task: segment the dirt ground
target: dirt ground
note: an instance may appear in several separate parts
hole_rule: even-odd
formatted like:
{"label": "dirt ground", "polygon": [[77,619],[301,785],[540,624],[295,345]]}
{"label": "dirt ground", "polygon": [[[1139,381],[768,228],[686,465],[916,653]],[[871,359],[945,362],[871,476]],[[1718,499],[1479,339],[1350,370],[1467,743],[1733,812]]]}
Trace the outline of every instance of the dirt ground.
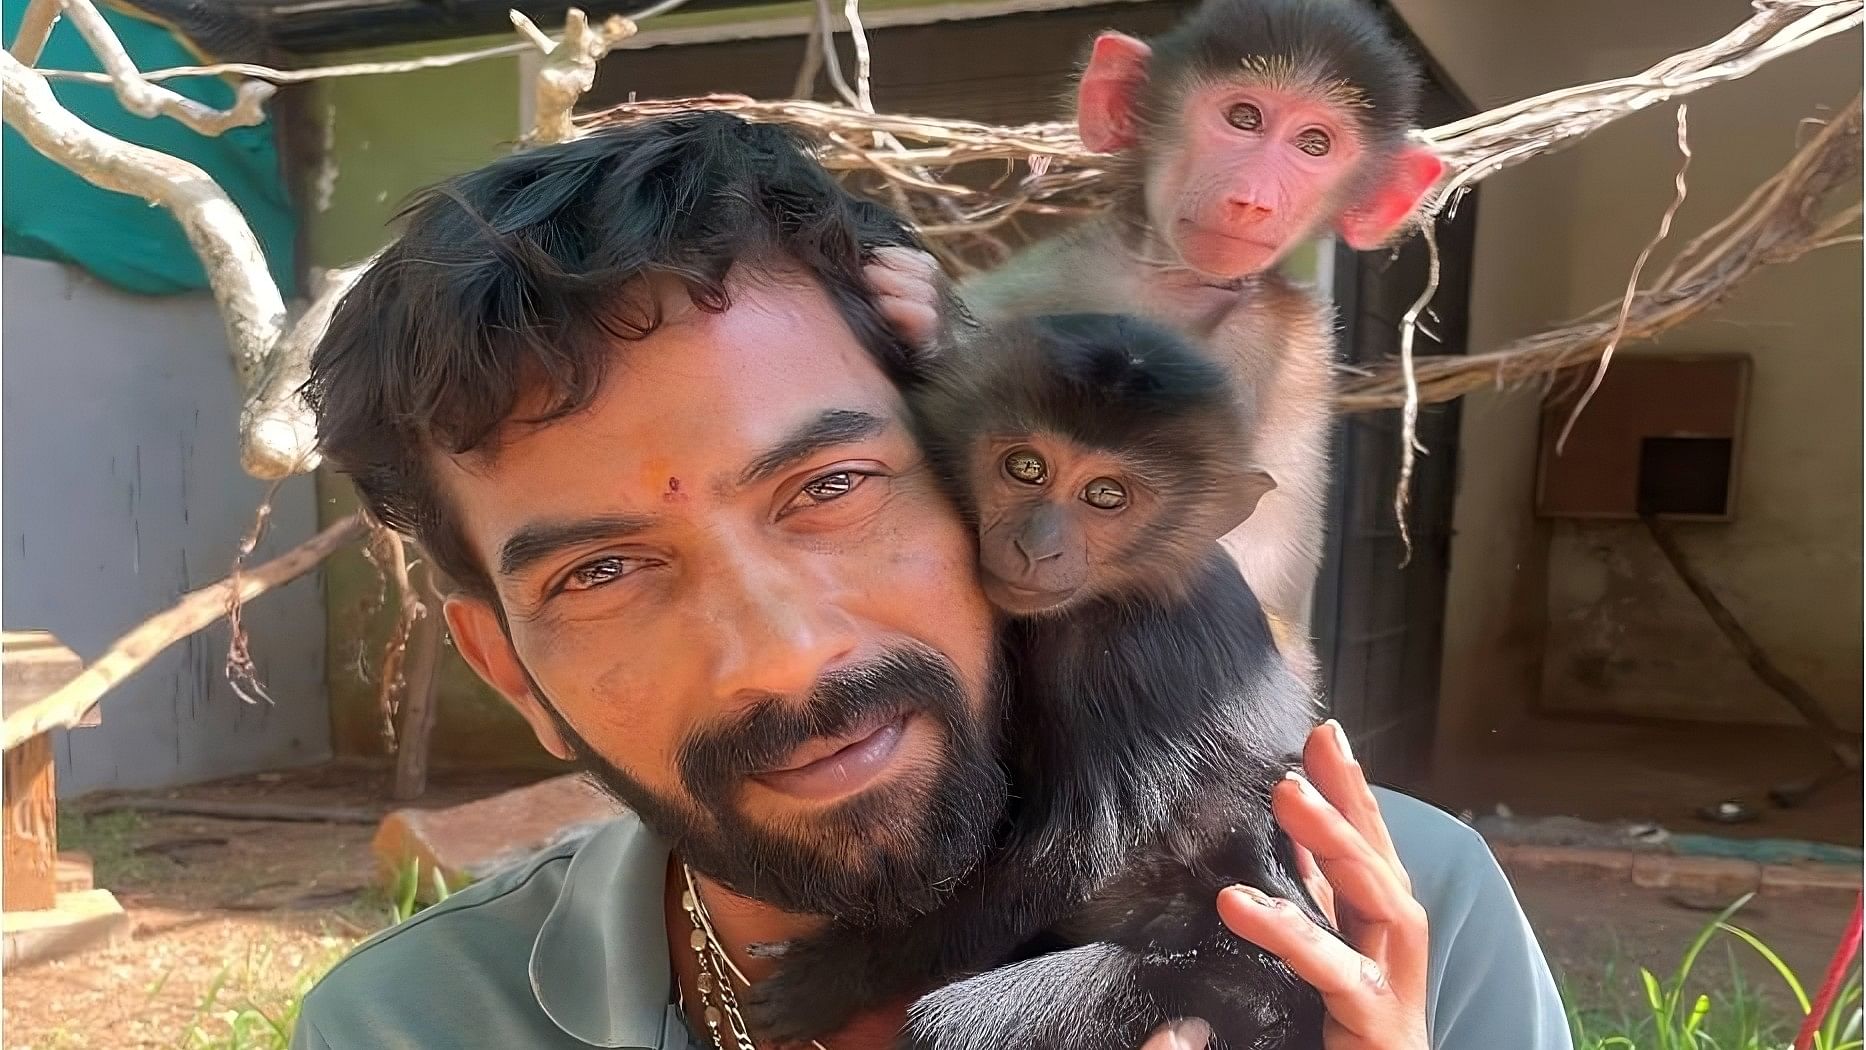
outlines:
{"label": "dirt ground", "polygon": [[[65,821],[63,845],[93,852],[99,886],[113,890],[136,921],[134,937],[119,947],[4,974],[4,1045],[11,1050],[51,1050],[70,1047],[167,1048],[188,1045],[190,1030],[224,1035],[234,1012],[249,1003],[275,1017],[285,999],[358,940],[387,922],[390,905],[372,886],[371,825],[256,822],[172,815],[119,813]],[[1710,914],[1673,904],[1662,892],[1531,871],[1516,876],[1517,890],[1553,962],[1585,983],[1597,980],[1606,960],[1670,967]],[[1740,919],[1803,973],[1819,974],[1847,918],[1850,902],[1754,901]],[[382,808],[379,774],[334,767],[305,773],[236,780],[190,789],[187,796]],[[478,777],[439,780],[424,805],[447,805],[513,785],[511,781]],[[1752,964],[1745,969],[1757,983],[1767,983],[1767,973]]]}

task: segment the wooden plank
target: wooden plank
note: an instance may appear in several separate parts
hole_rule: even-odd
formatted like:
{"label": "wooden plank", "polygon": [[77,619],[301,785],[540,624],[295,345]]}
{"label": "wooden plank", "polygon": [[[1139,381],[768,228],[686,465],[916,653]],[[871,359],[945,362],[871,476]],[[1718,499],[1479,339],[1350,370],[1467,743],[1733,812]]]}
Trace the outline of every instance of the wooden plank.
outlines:
{"label": "wooden plank", "polygon": [[0,844],[3,849],[4,879],[0,881],[0,908],[7,912],[46,910],[56,906],[56,801],[53,754],[49,734],[39,734],[0,755],[3,772],[5,822]]}
{"label": "wooden plank", "polygon": [[43,631],[0,631],[0,661],[4,668],[4,702],[0,706],[3,716],[8,716],[50,694],[82,672],[82,659],[58,641],[54,635]]}

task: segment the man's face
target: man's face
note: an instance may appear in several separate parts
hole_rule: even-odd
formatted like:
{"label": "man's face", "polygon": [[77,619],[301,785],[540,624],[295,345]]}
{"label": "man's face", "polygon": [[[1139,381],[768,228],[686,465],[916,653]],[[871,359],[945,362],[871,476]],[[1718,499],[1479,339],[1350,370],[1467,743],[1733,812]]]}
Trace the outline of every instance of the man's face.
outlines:
{"label": "man's face", "polygon": [[940,886],[977,861],[1006,791],[996,759],[999,706],[992,615],[975,580],[975,547],[906,429],[903,402],[814,281],[788,274],[733,281],[731,309],[711,314],[692,307],[678,288],[658,291],[665,323],[644,341],[621,343],[603,388],[587,410],[540,427],[509,426],[493,456],[442,457],[441,484],[468,542],[494,582],[506,620],[482,600],[455,598],[446,613],[464,655],[519,708],[550,752],[579,759],[702,871],[744,894],[796,911],[850,916],[928,907]]}

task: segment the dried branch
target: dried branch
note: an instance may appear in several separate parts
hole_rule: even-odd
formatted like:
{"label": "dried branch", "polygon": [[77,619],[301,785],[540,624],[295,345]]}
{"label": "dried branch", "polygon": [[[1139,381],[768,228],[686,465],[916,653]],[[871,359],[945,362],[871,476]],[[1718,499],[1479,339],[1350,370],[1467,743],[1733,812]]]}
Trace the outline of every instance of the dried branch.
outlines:
{"label": "dried branch", "polygon": [[322,337],[340,300],[375,260],[374,256],[363,262],[327,272],[312,282],[317,289],[311,303],[267,356],[262,372],[241,413],[242,465],[250,476],[271,481],[314,469],[320,461],[316,437],[316,420],[298,392],[309,376],[309,357]]}
{"label": "dried branch", "polygon": [[361,515],[352,515],[333,524],[293,550],[248,572],[187,594],[175,606],[147,620],[117,640],[103,655],[60,689],[6,718],[0,734],[0,749],[8,750],[43,732],[76,724],[106,692],[172,645],[224,617],[231,601],[245,602],[301,576],[365,531]]}
{"label": "dried branch", "polygon": [[18,31],[10,49],[13,56],[24,65],[31,66],[37,63],[50,34],[60,15],[59,0],[29,0]]}
{"label": "dried branch", "polygon": [[593,30],[584,11],[573,7],[567,11],[564,37],[554,44],[522,13],[514,8],[508,13],[515,27],[547,55],[536,77],[535,124],[524,140],[528,146],[565,141],[575,136],[572,114],[575,105],[594,83],[596,64],[616,46],[639,31],[635,21],[619,15],[608,18]]}
{"label": "dried branch", "polygon": [[282,334],[286,310],[254,234],[231,199],[199,168],[181,159],[115,138],[83,122],[58,103],[45,79],[8,54],[0,54],[0,85],[4,90],[4,118],[39,152],[101,188],[139,197],[169,209],[176,216],[205,269],[226,327],[238,378],[248,389],[260,373],[266,355]]}
{"label": "dried branch", "polygon": [[276,87],[263,81],[247,80],[237,85],[235,106],[221,111],[152,83],[143,78],[119,38],[91,0],[58,0],[60,6],[96,54],[112,81],[117,98],[129,112],[147,119],[165,115],[206,136],[217,136],[229,128],[258,125],[267,118],[262,105],[275,93]]}
{"label": "dried branch", "polygon": [[1687,177],[1692,158],[1688,135],[1687,104],[1681,103],[1677,109],[1677,146],[1682,159],[1674,178],[1674,196],[1661,218],[1658,231],[1639,253],[1629,275],[1613,333],[1604,347],[1590,382],[1576,402],[1556,442],[1557,455],[1563,451],[1567,440],[1586,407],[1598,390],[1611,363],[1612,357],[1624,334],[1633,299],[1636,294],[1639,280],[1652,253],[1669,235],[1675,216],[1689,195]]}
{"label": "dried branch", "polygon": [[[1687,245],[1646,291],[1638,293],[1625,307],[1624,325],[1617,319],[1617,301],[1589,314],[1590,319],[1512,342],[1497,351],[1477,355],[1428,357],[1416,363],[1419,398],[1424,403],[1447,401],[1477,390],[1502,388],[1599,358],[1618,333],[1625,340],[1646,339],[1686,321],[1723,301],[1747,276],[1766,266],[1790,261],[1817,249],[1858,239],[1850,230],[1861,219],[1862,207],[1857,201],[1829,213],[1835,194],[1857,194],[1861,170],[1861,101],[1858,95],[1776,173],[1705,235]],[[1380,410],[1405,404],[1405,377],[1396,364],[1346,383],[1337,401],[1342,411]]]}
{"label": "dried branch", "polygon": [[[908,217],[936,237],[979,248],[981,232],[1006,212],[1092,211],[1108,203],[1107,157],[1086,152],[1071,125],[1051,123],[999,128],[970,122],[863,112],[859,106],[796,101],[759,102],[742,96],[711,95],[697,98],[632,102],[578,118],[578,127],[585,130],[698,108],[730,111],[747,119],[792,125],[820,142],[820,159],[834,171],[868,171],[909,200]],[[1762,65],[1863,23],[1862,0],[1756,0],[1754,14],[1734,31],[1707,45],[1678,54],[1634,76],[1563,89],[1421,133],[1420,138],[1448,161],[1448,176],[1424,212],[1434,215],[1449,207],[1461,189],[1500,170],[1569,145],[1580,137],[1641,109],[1750,73]],[[929,192],[898,176],[898,171],[943,172],[985,162],[1023,166],[1026,175],[1000,191]],[[873,141],[879,131],[909,143],[882,165],[855,144]],[[1047,163],[1041,172],[1029,163],[1035,158]]]}

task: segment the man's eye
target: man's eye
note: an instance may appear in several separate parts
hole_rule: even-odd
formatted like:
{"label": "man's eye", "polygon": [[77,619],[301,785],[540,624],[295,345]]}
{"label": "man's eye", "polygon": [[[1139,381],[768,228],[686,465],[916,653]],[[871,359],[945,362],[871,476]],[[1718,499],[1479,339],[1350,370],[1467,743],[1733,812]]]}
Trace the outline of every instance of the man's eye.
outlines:
{"label": "man's eye", "polygon": [[796,507],[800,499],[805,507],[830,503],[842,498],[859,487],[869,475],[853,471],[843,470],[822,475],[807,482],[802,486],[791,506]]}
{"label": "man's eye", "polygon": [[613,555],[603,557],[580,566],[572,571],[566,578],[561,588],[565,591],[583,591],[600,587],[622,577],[632,571],[631,559]]}
{"label": "man's eye", "polygon": [[1249,103],[1238,103],[1230,106],[1226,113],[1226,119],[1232,126],[1249,131],[1259,130],[1262,126],[1262,112],[1256,105]]}
{"label": "man's eye", "polygon": [[1332,141],[1327,132],[1319,128],[1308,128],[1299,133],[1295,140],[1296,147],[1305,153],[1317,157],[1326,156],[1332,150]]}

